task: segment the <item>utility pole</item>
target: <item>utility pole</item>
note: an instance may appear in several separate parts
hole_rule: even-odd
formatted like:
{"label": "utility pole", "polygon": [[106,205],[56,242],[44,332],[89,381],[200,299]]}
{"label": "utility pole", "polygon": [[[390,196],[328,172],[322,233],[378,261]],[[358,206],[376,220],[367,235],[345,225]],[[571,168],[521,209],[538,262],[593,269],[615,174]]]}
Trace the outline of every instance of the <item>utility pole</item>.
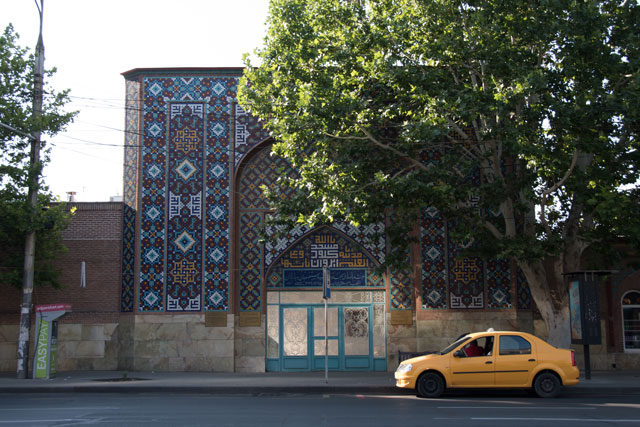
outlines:
{"label": "utility pole", "polygon": [[[42,114],[43,96],[44,62],[44,47],[42,35],[43,19],[43,4],[44,0],[40,0],[40,6],[38,0],[34,0],[39,12],[39,35],[35,53],[33,111],[33,119],[36,129],[32,134],[28,183],[28,200],[31,210],[31,219],[36,212],[39,187],[39,176],[41,172],[40,155],[41,136],[39,120]],[[36,234],[31,223],[25,239],[25,245],[22,301],[20,315],[20,326],[17,353],[17,379],[27,379],[29,356],[29,343],[31,324],[32,297],[34,284],[34,265],[36,238]]]}

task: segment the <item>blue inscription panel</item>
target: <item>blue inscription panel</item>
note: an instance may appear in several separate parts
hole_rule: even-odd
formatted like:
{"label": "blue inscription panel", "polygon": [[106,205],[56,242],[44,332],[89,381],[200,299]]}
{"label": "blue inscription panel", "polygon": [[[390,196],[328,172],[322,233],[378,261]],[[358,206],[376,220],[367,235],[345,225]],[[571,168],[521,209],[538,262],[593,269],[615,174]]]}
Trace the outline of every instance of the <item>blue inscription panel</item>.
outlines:
{"label": "blue inscription panel", "polygon": [[[322,287],[322,269],[283,269],[283,287]],[[367,275],[365,269],[329,269],[331,287],[365,287],[367,282]]]}

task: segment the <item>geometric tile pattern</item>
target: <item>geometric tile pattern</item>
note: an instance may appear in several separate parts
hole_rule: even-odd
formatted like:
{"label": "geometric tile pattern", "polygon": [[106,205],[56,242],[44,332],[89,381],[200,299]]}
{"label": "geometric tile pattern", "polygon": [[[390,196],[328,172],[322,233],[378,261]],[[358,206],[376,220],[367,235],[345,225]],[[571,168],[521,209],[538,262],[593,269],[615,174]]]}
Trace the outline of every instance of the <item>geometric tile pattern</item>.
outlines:
{"label": "geometric tile pattern", "polygon": [[134,312],[134,289],[135,275],[134,271],[135,261],[135,233],[136,211],[126,203],[124,204],[123,221],[122,261],[122,274],[121,303],[120,312]]}
{"label": "geometric tile pattern", "polygon": [[125,204],[136,210],[138,203],[137,193],[138,175],[138,148],[140,144],[139,118],[140,116],[139,93],[139,81],[128,81],[126,83],[126,102],[125,125],[125,139],[124,180],[124,185],[123,200]]}
{"label": "geometric tile pattern", "polygon": [[[390,307],[395,310],[413,310],[414,305],[413,284],[411,271],[411,267],[404,270],[388,269],[389,275],[389,285]],[[404,264],[412,266],[410,252],[407,248],[404,255]],[[396,216],[392,213],[387,220],[391,223],[394,222]],[[399,251],[399,249],[391,247],[389,249],[391,253]]]}
{"label": "geometric tile pattern", "polygon": [[240,245],[239,268],[239,306],[241,311],[261,311],[261,293],[262,277],[261,273],[262,249],[263,245],[259,240],[259,231],[262,221],[262,212],[242,212],[240,215]]}
{"label": "geometric tile pattern", "polygon": [[[472,248],[475,243],[473,239],[458,243],[450,238],[457,222],[449,220],[447,224],[447,229],[449,234],[448,245],[448,264],[449,298],[450,308],[455,309],[481,309],[485,307],[485,277],[483,260],[478,257],[461,257],[461,252],[465,249]],[[465,177],[465,185],[480,185],[480,176],[479,171],[477,169]],[[479,201],[472,196],[468,201],[471,207],[477,207]],[[460,169],[458,173],[464,173]],[[453,167],[457,170],[457,165]]]}
{"label": "geometric tile pattern", "polygon": [[517,270],[515,287],[512,261],[504,259],[484,259],[477,257],[460,257],[461,250],[473,246],[473,241],[455,244],[450,235],[455,223],[444,219],[434,207],[422,210],[421,238],[422,276],[422,309],[510,309],[517,305],[517,309],[531,309],[531,295],[525,278],[521,271]]}
{"label": "geometric tile pattern", "polygon": [[202,205],[204,161],[205,122],[204,113],[204,103],[184,102],[169,102],[168,143],[169,148],[167,154],[168,208],[166,222],[167,249],[166,258],[166,311],[200,311],[202,303],[203,240],[202,235]]}
{"label": "geometric tile pattern", "polygon": [[337,221],[331,225],[353,239],[368,251],[380,264],[384,263],[386,256],[386,237],[384,231],[384,223],[375,223],[367,225],[361,225],[356,227],[344,221]]}
{"label": "geometric tile pattern", "polygon": [[517,308],[520,309],[527,310],[532,309],[532,300],[531,293],[529,288],[528,283],[524,274],[520,268],[516,267],[517,271],[516,279],[517,283]]}
{"label": "geometric tile pattern", "polygon": [[238,76],[204,76],[197,74],[193,76],[175,75],[142,77],[142,130],[140,183],[140,255],[138,301],[138,311],[191,311],[228,310],[229,217],[230,129],[231,106],[237,91]]}
{"label": "geometric tile pattern", "polygon": [[511,261],[504,259],[490,259],[485,261],[486,271],[486,278],[487,288],[486,293],[488,309],[504,309],[513,308],[512,292],[513,286],[513,282],[511,268]]}
{"label": "geometric tile pattern", "polygon": [[[522,280],[518,274],[518,283],[515,288],[511,262],[504,259],[482,259],[478,257],[460,257],[462,250],[473,246],[473,241],[456,244],[450,237],[456,222],[446,220],[435,208],[427,208],[422,210],[420,243],[422,262],[422,285],[421,292],[423,309],[509,309],[514,307],[514,289],[518,289],[518,307],[530,306],[526,282],[521,286]],[[437,163],[441,157],[441,152],[437,150],[425,150],[420,153],[422,163],[429,166]],[[466,178],[467,183],[479,185],[481,178],[476,170]],[[487,211],[486,215],[500,219],[500,212]],[[479,201],[473,198],[469,200],[471,206],[477,205]]]}
{"label": "geometric tile pattern", "polygon": [[[294,172],[289,163],[279,156],[271,156],[271,145],[267,145],[258,152],[243,168],[241,176],[239,179],[239,205],[241,209],[270,209],[268,201],[263,195],[262,186],[266,187],[272,190],[276,188],[276,181],[279,175],[280,170],[287,171],[290,176],[294,176]],[[283,188],[282,198],[292,193],[290,189]]]}
{"label": "geometric tile pattern", "polygon": [[273,262],[295,242],[311,229],[305,225],[301,224],[291,229],[288,229],[284,226],[269,226],[265,227],[265,232],[268,237],[273,236],[276,232],[281,233],[286,232],[275,239],[275,243],[272,238],[266,238],[264,252],[264,266],[265,270],[269,268]]}
{"label": "geometric tile pattern", "polygon": [[[506,309],[513,308],[514,282],[512,271],[512,262],[507,259],[489,259],[485,261],[486,279],[486,296],[488,309]],[[493,219],[494,221],[503,222],[502,213],[498,210],[488,210],[485,214],[487,218]]]}
{"label": "geometric tile pattern", "polygon": [[243,157],[255,146],[264,140],[269,137],[269,133],[264,130],[258,119],[250,115],[236,102],[234,102],[233,112],[234,116],[235,132],[235,167],[237,168]]}
{"label": "geometric tile pattern", "polygon": [[317,287],[322,286],[322,269],[327,267],[331,276],[331,287],[384,287],[384,278],[374,272],[377,262],[359,244],[334,228],[325,226],[314,229],[292,245],[288,246],[286,251],[282,253],[267,272],[267,287]]}
{"label": "geometric tile pattern", "polygon": [[395,271],[391,273],[390,282],[390,304],[392,309],[401,310],[413,310],[413,289],[410,270],[406,271]]}
{"label": "geometric tile pattern", "polygon": [[446,222],[438,210],[434,208],[427,208],[422,210],[421,242],[422,264],[422,288],[421,292],[423,309],[444,309],[448,308],[447,273],[447,260],[446,241],[447,237]]}
{"label": "geometric tile pattern", "polygon": [[123,202],[124,202],[122,252],[122,279],[120,305],[121,312],[133,312],[135,304],[134,298],[135,284],[135,240],[136,212],[138,201],[137,196],[138,170],[137,166],[138,162],[139,130],[138,124],[140,107],[138,102],[139,96],[139,83],[135,81],[126,81],[125,145],[124,152],[124,180]]}
{"label": "geometric tile pattern", "polygon": [[[448,272],[449,288],[450,308],[460,309],[461,308],[474,308],[472,309],[484,308],[484,278],[483,263],[480,257],[459,257],[461,250],[466,249],[473,245],[473,241],[463,242],[459,244],[455,243],[453,239],[449,238],[447,243],[448,251]],[[455,226],[454,221],[448,221],[447,229],[450,233]]]}

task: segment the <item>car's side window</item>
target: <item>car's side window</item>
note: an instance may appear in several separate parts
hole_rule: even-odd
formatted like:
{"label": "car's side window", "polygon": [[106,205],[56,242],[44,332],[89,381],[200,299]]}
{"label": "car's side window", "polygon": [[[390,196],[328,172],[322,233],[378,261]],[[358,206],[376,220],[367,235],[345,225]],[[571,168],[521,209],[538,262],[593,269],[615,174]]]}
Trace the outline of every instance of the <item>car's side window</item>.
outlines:
{"label": "car's side window", "polygon": [[509,335],[501,335],[499,342],[499,355],[531,354],[531,344],[525,339],[519,336]]}
{"label": "car's side window", "polygon": [[492,354],[493,344],[493,337],[483,337],[472,341],[468,344],[463,347],[463,350],[467,358],[468,357],[489,356]]}

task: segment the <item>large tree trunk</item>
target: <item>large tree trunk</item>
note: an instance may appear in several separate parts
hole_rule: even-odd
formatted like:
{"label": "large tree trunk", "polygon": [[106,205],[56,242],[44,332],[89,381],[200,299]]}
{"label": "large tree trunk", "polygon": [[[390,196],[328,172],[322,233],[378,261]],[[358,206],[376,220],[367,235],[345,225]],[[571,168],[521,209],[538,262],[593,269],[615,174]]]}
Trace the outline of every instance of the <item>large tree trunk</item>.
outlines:
{"label": "large tree trunk", "polygon": [[518,264],[527,279],[532,297],[547,327],[547,341],[554,346],[561,348],[569,348],[571,343],[569,309],[569,296],[567,287],[562,274],[562,262],[558,259],[543,261],[519,261]]}

